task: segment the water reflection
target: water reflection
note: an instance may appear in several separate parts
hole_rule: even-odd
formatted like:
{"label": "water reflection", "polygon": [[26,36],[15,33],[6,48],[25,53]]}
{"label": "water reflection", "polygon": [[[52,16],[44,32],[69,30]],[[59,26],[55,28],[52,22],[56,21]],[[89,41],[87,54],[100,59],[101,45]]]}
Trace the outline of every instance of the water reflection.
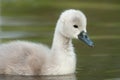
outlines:
{"label": "water reflection", "polygon": [[24,26],[29,26],[27,25],[32,26],[39,25],[37,26],[50,25],[55,23],[53,22],[48,21],[50,22],[46,22],[42,20],[41,20],[37,17],[24,17],[20,16],[22,17],[16,17],[18,16],[14,17],[2,16],[0,16],[1,21],[0,24],[0,25],[5,26],[21,26],[19,25]]}
{"label": "water reflection", "polygon": [[107,80],[120,80],[120,78],[113,78],[111,79],[104,79]]}
{"label": "water reflection", "polygon": [[76,76],[74,74],[72,75],[59,76],[33,76],[35,77],[31,76],[2,76],[1,74],[0,79],[1,80],[1,79],[4,80],[76,80]]}
{"label": "water reflection", "polygon": [[22,38],[31,36],[35,36],[36,34],[28,32],[19,31],[15,31],[9,32],[11,31],[7,32],[9,31],[4,32],[6,31],[2,32],[0,32],[0,39],[7,39],[18,38]]}

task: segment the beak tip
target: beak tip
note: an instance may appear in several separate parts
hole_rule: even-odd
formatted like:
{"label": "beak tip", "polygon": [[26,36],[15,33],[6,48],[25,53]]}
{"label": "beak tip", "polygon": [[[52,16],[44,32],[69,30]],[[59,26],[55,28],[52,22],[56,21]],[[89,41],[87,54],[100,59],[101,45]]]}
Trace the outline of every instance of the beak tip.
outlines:
{"label": "beak tip", "polygon": [[94,48],[94,43],[92,42],[88,45],[93,48]]}
{"label": "beak tip", "polygon": [[94,47],[94,43],[91,41],[86,32],[82,31],[78,36],[78,39],[81,40],[88,45],[88,46],[93,48]]}
{"label": "beak tip", "polygon": [[90,45],[91,48],[94,48],[94,45]]}

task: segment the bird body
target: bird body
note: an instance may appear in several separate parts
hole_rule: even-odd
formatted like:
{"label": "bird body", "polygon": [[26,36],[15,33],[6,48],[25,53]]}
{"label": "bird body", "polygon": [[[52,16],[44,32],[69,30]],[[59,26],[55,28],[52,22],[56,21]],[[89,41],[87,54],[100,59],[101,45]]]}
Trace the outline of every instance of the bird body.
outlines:
{"label": "bird body", "polygon": [[[86,34],[86,18],[84,14],[81,11],[77,10],[71,9],[63,12],[57,22],[54,35],[53,41],[51,49],[47,47],[47,46],[40,43],[36,43],[25,41],[14,41],[6,43],[0,45],[0,74],[20,75],[60,75],[71,74],[75,73],[76,65],[76,56],[72,43],[72,39],[74,38],[78,39],[80,38],[86,43],[90,46],[93,46],[93,44]],[[86,36],[88,37],[83,37]]]}

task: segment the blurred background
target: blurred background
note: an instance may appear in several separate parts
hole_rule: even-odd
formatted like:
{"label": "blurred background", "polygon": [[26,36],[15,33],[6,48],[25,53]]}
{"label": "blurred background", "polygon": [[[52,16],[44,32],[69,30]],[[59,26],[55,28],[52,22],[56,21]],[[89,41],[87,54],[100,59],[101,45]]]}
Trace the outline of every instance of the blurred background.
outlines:
{"label": "blurred background", "polygon": [[107,80],[120,79],[120,0],[0,0],[0,41],[1,43],[10,41],[15,40],[24,40],[43,43],[51,47],[51,46],[54,30],[56,23],[57,19],[58,19],[61,12],[67,9],[78,9],[84,12],[87,17],[87,28],[89,35],[94,42],[95,43],[95,47],[94,48],[90,48],[83,43],[77,40],[73,40],[73,41],[77,55],[77,71],[76,75],[78,80],[81,78],[88,80],[93,80],[93,77],[100,77],[96,79],[99,80],[103,80],[103,79]]}

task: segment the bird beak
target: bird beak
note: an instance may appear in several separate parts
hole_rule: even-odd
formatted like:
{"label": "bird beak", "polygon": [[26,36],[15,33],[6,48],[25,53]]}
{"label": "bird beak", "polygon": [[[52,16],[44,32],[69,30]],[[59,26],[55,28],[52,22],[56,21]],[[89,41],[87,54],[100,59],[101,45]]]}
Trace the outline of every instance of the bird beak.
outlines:
{"label": "bird beak", "polygon": [[78,35],[78,39],[81,40],[89,46],[92,47],[94,47],[94,43],[91,41],[86,32],[83,31]]}

